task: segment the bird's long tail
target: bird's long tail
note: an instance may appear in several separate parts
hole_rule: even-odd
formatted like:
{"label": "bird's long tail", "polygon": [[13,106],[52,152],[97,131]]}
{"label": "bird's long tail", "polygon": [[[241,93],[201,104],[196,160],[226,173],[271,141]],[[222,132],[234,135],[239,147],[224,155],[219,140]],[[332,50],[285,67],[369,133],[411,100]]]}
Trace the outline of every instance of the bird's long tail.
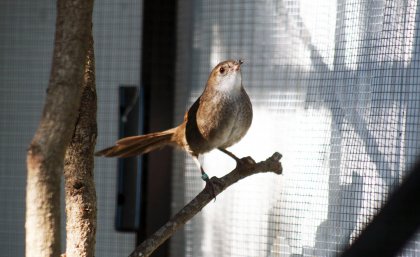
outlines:
{"label": "bird's long tail", "polygon": [[151,151],[159,149],[163,147],[174,143],[172,139],[175,131],[175,128],[164,131],[144,135],[134,136],[123,138],[117,141],[115,145],[104,149],[95,153],[96,156],[115,157],[119,157],[124,158],[147,153]]}

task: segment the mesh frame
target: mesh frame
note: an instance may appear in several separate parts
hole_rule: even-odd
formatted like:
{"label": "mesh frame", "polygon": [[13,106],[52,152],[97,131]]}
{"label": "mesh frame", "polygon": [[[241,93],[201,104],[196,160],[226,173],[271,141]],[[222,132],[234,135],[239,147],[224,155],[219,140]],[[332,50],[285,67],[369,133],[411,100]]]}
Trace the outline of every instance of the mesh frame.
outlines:
{"label": "mesh frame", "polygon": [[[184,112],[202,92],[211,68],[223,59],[243,59],[243,82],[251,98],[254,108],[254,122],[246,137],[230,149],[239,156],[252,155],[256,160],[265,158],[275,151],[283,153],[284,176],[256,176],[241,182],[226,192],[194,218],[171,242],[171,256],[335,256],[354,239],[378,211],[391,191],[401,182],[419,152],[419,111],[420,95],[418,62],[420,54],[418,39],[419,10],[417,1],[304,1],[258,1],[184,1],[178,5],[178,43],[175,120],[180,121]],[[182,153],[177,153],[174,160],[173,211],[177,210],[203,188],[197,169],[189,157]],[[216,150],[202,157],[207,174],[221,176],[233,168],[234,163]],[[418,256],[419,252],[415,238],[400,256]]]}

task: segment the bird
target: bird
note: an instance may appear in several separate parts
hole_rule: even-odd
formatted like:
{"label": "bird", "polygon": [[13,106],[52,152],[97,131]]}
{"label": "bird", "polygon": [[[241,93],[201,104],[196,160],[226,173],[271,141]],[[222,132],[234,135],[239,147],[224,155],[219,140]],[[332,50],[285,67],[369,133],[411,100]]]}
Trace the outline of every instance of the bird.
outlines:
{"label": "bird", "polygon": [[173,146],[182,149],[191,156],[201,172],[201,177],[207,184],[210,180],[199,161],[198,157],[214,149],[217,149],[234,159],[238,164],[242,160],[226,149],[240,141],[246,134],[252,123],[253,113],[251,101],[242,83],[241,65],[243,64],[243,60],[226,60],[216,65],[212,70],[202,93],[199,97],[186,112],[182,123],[176,127],[166,130],[142,135],[126,137],[119,140],[112,146],[99,151],[95,153],[96,156],[115,157],[125,158],[148,153],[166,146]]}

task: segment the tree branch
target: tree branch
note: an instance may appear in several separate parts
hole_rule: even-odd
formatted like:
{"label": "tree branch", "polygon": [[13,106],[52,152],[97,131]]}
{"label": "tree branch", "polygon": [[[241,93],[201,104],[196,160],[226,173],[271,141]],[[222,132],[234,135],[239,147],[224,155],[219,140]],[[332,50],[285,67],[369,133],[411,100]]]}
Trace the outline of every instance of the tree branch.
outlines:
{"label": "tree branch", "polygon": [[83,68],[88,48],[87,41],[92,20],[93,0],[57,0],[57,15],[53,57],[50,78],[44,107],[40,123],[27,152],[26,216],[25,225],[26,233],[25,246],[26,256],[59,256],[61,251],[60,242],[60,180],[62,175],[64,155],[67,147],[71,140],[75,124],[80,101],[81,92],[80,88],[83,78]]}
{"label": "tree branch", "polygon": [[205,206],[216,196],[233,184],[244,178],[258,173],[273,172],[277,174],[282,174],[282,167],[279,161],[281,159],[282,155],[276,152],[271,157],[264,161],[257,163],[250,157],[243,158],[238,164],[236,168],[222,178],[212,177],[213,189],[207,186],[191,201],[168,221],[168,222],[142,243],[130,254],[130,257],[138,256],[141,257],[145,257],[149,256],[163,243],[170,237],[189,220],[193,218]]}
{"label": "tree branch", "polygon": [[86,58],[84,80],[82,84],[82,92],[78,118],[72,140],[67,149],[64,166],[65,190],[66,212],[67,217],[66,222],[66,257],[93,257],[95,248],[96,222],[97,207],[96,206],[96,194],[93,171],[94,165],[93,154],[96,142],[97,128],[96,118],[97,104],[95,84],[95,72],[93,42],[92,34],[91,33],[87,42],[89,48],[88,53]]}

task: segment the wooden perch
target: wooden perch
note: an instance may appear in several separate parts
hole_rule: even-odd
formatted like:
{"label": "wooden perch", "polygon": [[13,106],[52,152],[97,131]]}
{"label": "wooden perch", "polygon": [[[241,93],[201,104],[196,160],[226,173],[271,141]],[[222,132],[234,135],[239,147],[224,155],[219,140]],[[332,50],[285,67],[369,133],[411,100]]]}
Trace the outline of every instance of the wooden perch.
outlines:
{"label": "wooden perch", "polygon": [[279,161],[283,155],[275,152],[271,157],[264,161],[257,163],[250,157],[245,157],[238,163],[236,168],[222,178],[212,177],[211,179],[214,191],[208,185],[191,201],[176,214],[163,226],[147,239],[138,246],[130,255],[130,257],[138,256],[141,257],[145,257],[150,256],[153,252],[189,220],[193,218],[205,206],[216,196],[233,184],[242,179],[258,173],[271,172],[278,174],[282,174],[282,167]]}

